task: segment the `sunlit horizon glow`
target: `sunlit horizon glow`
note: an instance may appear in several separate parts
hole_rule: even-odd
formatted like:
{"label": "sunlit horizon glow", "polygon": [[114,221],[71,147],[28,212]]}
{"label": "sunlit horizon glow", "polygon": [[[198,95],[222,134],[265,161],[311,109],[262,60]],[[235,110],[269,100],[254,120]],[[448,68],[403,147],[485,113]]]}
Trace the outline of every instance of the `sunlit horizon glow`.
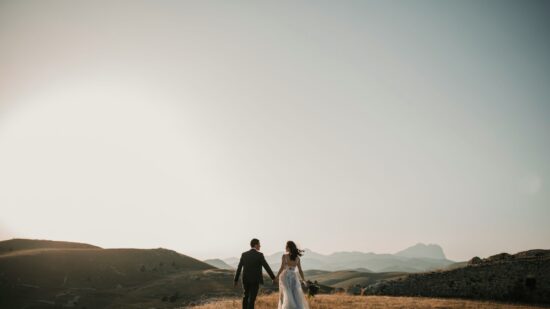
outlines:
{"label": "sunlit horizon glow", "polygon": [[103,247],[168,248],[201,259],[237,256],[254,236],[261,240],[264,253],[282,251],[286,240],[293,239],[302,247],[324,254],[340,251],[393,253],[420,242],[440,244],[449,259],[460,261],[479,256],[547,247],[550,236],[550,120],[550,5],[543,1],[416,1],[284,2],[60,1],[0,1],[0,240],[12,238],[46,239],[85,242]]}

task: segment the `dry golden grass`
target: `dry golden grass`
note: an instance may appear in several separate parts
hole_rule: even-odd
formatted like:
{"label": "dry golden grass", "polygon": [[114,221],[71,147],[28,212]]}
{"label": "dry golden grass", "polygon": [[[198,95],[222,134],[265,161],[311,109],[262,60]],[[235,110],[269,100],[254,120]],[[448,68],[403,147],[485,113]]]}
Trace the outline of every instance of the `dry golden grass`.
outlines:
{"label": "dry golden grass", "polygon": [[[400,297],[378,296],[351,296],[343,294],[335,295],[319,295],[309,300],[310,309],[338,309],[357,308],[380,309],[474,309],[531,309],[540,307],[521,305],[506,304],[491,302],[451,299],[440,299],[417,297]],[[227,299],[192,308],[197,309],[236,309],[241,308],[241,300]],[[268,296],[260,296],[257,300],[255,309],[276,309],[278,300],[277,295],[272,295]]]}

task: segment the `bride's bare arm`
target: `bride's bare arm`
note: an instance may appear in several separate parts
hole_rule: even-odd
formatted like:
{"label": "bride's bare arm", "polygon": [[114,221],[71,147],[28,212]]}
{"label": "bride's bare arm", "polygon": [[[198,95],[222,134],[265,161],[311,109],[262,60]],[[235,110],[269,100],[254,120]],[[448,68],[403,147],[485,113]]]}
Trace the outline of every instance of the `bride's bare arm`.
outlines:
{"label": "bride's bare arm", "polygon": [[277,280],[279,279],[280,275],[282,272],[284,268],[284,261],[285,263],[284,254],[282,257],[281,265],[279,270],[276,276]]}
{"label": "bride's bare arm", "polygon": [[297,264],[299,272],[300,275],[303,281],[305,281],[305,279],[303,271],[301,265],[301,260],[298,256],[297,261],[298,263]]}

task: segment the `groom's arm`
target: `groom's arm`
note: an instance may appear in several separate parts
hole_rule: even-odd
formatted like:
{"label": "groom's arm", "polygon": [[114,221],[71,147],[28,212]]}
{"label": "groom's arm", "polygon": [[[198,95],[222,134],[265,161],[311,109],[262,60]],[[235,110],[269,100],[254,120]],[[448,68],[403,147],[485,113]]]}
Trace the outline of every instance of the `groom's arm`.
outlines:
{"label": "groom's arm", "polygon": [[234,278],[234,282],[235,286],[237,285],[239,278],[241,272],[243,267],[243,257],[242,254],[237,268],[237,270]]}
{"label": "groom's arm", "polygon": [[276,276],[277,280],[278,280],[281,274],[284,269],[284,264],[285,260],[284,259],[284,254],[282,257],[280,268]]}
{"label": "groom's arm", "polygon": [[270,267],[265,259],[265,258],[262,252],[261,254],[261,258],[262,266],[265,268],[269,275],[272,280],[276,280],[274,279],[276,278]]}

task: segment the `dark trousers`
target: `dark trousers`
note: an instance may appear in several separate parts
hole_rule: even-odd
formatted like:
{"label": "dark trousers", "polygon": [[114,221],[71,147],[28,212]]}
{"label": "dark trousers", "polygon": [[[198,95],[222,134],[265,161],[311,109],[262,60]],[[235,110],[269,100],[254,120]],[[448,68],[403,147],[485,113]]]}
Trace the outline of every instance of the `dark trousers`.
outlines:
{"label": "dark trousers", "polygon": [[259,289],[259,284],[258,282],[256,283],[243,283],[244,293],[242,305],[242,309],[254,309],[255,302]]}

